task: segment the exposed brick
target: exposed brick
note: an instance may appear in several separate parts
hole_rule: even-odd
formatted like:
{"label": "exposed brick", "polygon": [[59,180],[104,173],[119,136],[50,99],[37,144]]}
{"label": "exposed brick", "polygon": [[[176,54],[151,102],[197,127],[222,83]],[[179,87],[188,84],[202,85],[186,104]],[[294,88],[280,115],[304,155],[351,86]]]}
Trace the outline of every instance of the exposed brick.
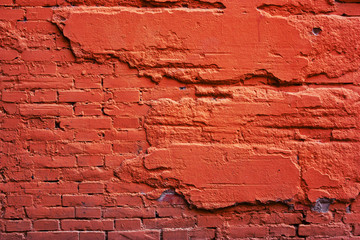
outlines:
{"label": "exposed brick", "polygon": [[102,219],[104,220],[61,220],[61,228],[66,231],[71,230],[94,231],[103,231],[108,230],[106,231],[114,230],[114,221],[112,220],[106,220]]}
{"label": "exposed brick", "polygon": [[138,102],[140,99],[140,94],[138,90],[120,90],[122,91],[117,91],[113,92],[115,102]]}
{"label": "exposed brick", "polygon": [[74,118],[62,119],[61,122],[61,126],[64,128],[72,128],[76,129],[80,128],[93,129],[109,129],[111,126],[111,119],[109,118],[93,118],[83,117],[81,118]]}
{"label": "exposed brick", "polygon": [[101,88],[101,79],[102,78],[94,76],[96,77],[81,77],[75,78],[75,87],[79,89],[96,89]]}
{"label": "exposed brick", "polygon": [[13,21],[24,19],[23,18],[25,14],[25,11],[22,9],[8,9],[2,8],[4,9],[0,9],[0,20],[4,20]]}
{"label": "exposed brick", "polygon": [[7,221],[6,224],[6,231],[9,232],[17,232],[30,231],[32,228],[32,224],[30,220],[16,220],[12,221]]}
{"label": "exposed brick", "polygon": [[151,208],[139,208],[121,207],[117,207],[115,208],[106,208],[103,212],[103,217],[108,218],[154,218],[155,216],[155,209]]}
{"label": "exposed brick", "polygon": [[136,128],[140,127],[140,123],[138,118],[125,117],[121,117],[119,118],[115,118],[113,124],[115,128]]}
{"label": "exposed brick", "polygon": [[45,115],[52,116],[70,116],[73,114],[73,110],[72,106],[68,105],[64,105],[46,104],[24,104],[20,105],[20,114],[26,116],[41,116]]}
{"label": "exposed brick", "polygon": [[57,92],[52,90],[35,90],[33,94],[33,95],[30,96],[31,101],[35,103],[46,102],[56,102],[57,100]]}
{"label": "exposed brick", "polygon": [[78,166],[102,166],[104,163],[103,157],[102,156],[92,155],[79,155],[78,154],[77,159]]}
{"label": "exposed brick", "polygon": [[17,207],[9,207],[9,206],[5,209],[4,216],[3,214],[4,219],[21,219],[25,217],[25,212],[23,208]]}
{"label": "exposed brick", "polygon": [[106,235],[105,232],[80,232],[79,240],[86,240],[90,239],[95,240],[104,240],[106,239]]}
{"label": "exposed brick", "polygon": [[270,236],[279,236],[277,237],[284,236],[290,237],[292,236],[296,236],[296,230],[294,226],[284,225],[278,225],[274,226],[270,226],[269,228],[269,232]]}
{"label": "exposed brick", "polygon": [[143,239],[160,240],[160,231],[152,230],[146,230],[144,231],[121,231],[109,232],[108,235],[108,239],[111,240],[115,240],[124,238],[125,239]]}
{"label": "exposed brick", "polygon": [[97,116],[102,115],[102,105],[100,104],[95,103],[91,104],[80,104],[80,103],[75,105],[75,115],[88,116]]}
{"label": "exposed brick", "polygon": [[24,234],[20,233],[0,233],[0,239],[5,240],[23,240],[24,238]]}
{"label": "exposed brick", "polygon": [[57,220],[47,220],[43,219],[45,220],[38,220],[34,221],[34,230],[37,231],[54,231],[59,230],[59,221]]}
{"label": "exposed brick", "polygon": [[18,207],[23,206],[31,206],[33,203],[33,196],[29,195],[21,195],[17,196],[13,195],[9,195],[11,196],[8,196],[8,203],[10,206],[14,206]]}
{"label": "exposed brick", "polygon": [[350,230],[347,226],[340,224],[339,224],[317,225],[313,224],[314,225],[300,225],[299,228],[298,232],[299,236],[323,236],[321,237],[330,236],[346,236]]}
{"label": "exposed brick", "polygon": [[32,208],[29,207],[25,209],[27,214],[30,218],[37,219],[45,218],[52,219],[72,218],[76,217],[75,216],[75,209],[72,207],[39,207],[35,208],[31,207]]}
{"label": "exposed brick", "polygon": [[344,223],[348,223],[346,224],[353,223],[360,223],[360,213],[348,213],[350,214],[345,214],[343,219]]}
{"label": "exposed brick", "polygon": [[89,91],[59,91],[59,102],[100,102],[103,100],[103,96],[101,92]]}
{"label": "exposed brick", "polygon": [[26,92],[22,91],[2,91],[2,101],[7,102],[17,102],[17,103],[21,102],[25,102],[27,100],[27,96]]}
{"label": "exposed brick", "polygon": [[139,219],[119,219],[115,220],[115,229],[118,230],[122,231],[123,230],[137,230],[141,229],[141,220]]}
{"label": "exposed brick", "polygon": [[53,11],[52,10],[51,8],[46,8],[37,7],[33,8],[28,8],[26,14],[27,19],[32,20],[51,20]]}
{"label": "exposed brick", "polygon": [[78,240],[79,236],[79,233],[77,232],[68,232],[65,231],[61,232],[29,232],[27,235],[27,239],[32,240],[46,240],[50,239],[55,240],[61,240],[65,239],[70,240]]}
{"label": "exposed brick", "polygon": [[230,228],[229,235],[232,238],[245,238],[254,237],[258,238],[265,237],[268,235],[268,231],[269,231],[268,227],[262,226],[234,226]]}
{"label": "exposed brick", "polygon": [[77,218],[100,218],[102,214],[101,212],[101,208],[99,207],[78,207],[75,209],[76,217]]}
{"label": "exposed brick", "polygon": [[197,225],[200,227],[219,227],[224,224],[224,219],[222,217],[218,216],[210,216],[207,215],[203,216],[199,216],[197,217],[198,223]]}
{"label": "exposed brick", "polygon": [[104,189],[104,184],[100,183],[80,183],[79,186],[79,193],[103,193]]}
{"label": "exposed brick", "polygon": [[189,219],[183,218],[162,218],[160,219],[144,219],[143,221],[144,227],[150,229],[173,228],[187,228],[194,227],[195,225],[195,219],[187,218]]}
{"label": "exposed brick", "polygon": [[88,207],[97,206],[101,206],[103,203],[104,205],[104,197],[100,195],[101,196],[95,195],[63,195],[62,200],[63,207],[64,206],[84,206]]}

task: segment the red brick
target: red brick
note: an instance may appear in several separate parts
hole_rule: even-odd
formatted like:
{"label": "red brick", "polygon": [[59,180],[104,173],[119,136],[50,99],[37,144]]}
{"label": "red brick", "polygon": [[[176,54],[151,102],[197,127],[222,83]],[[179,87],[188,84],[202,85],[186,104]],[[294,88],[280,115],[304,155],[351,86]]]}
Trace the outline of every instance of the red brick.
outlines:
{"label": "red brick", "polygon": [[[13,60],[18,57],[19,57],[19,53],[15,50],[11,49],[6,49],[0,48],[0,61],[9,61]],[[0,14],[1,16],[1,12]]]}
{"label": "red brick", "polygon": [[262,238],[267,236],[269,231],[268,227],[262,226],[231,226],[229,232],[229,236],[232,238],[250,238],[248,237]]}
{"label": "red brick", "polygon": [[118,105],[112,104],[108,104],[104,106],[104,112],[107,116],[108,115],[114,116],[112,115],[121,116],[141,116],[146,115],[149,109],[149,106],[145,105],[146,104],[141,105],[137,104],[116,104]]}
{"label": "red brick", "polygon": [[103,203],[104,205],[104,196],[100,195],[101,196],[91,195],[63,195],[62,202],[63,206],[87,206],[85,207],[101,206]]}
{"label": "red brick", "polygon": [[83,77],[87,77],[87,75],[91,75],[91,77],[94,75],[103,75],[112,74],[113,70],[113,66],[110,64],[100,64],[83,62],[82,63],[78,63],[68,64],[61,66],[58,68],[60,73],[62,74],[77,75]]}
{"label": "red brick", "polygon": [[47,167],[51,168],[66,167],[75,167],[76,165],[76,158],[73,156],[56,156],[52,158],[53,159],[42,157],[38,157],[34,159],[34,164],[39,167]]}
{"label": "red brick", "polygon": [[25,218],[25,212],[23,208],[15,207],[8,207],[10,206],[6,207],[3,217],[5,218],[3,219],[20,219]]}
{"label": "red brick", "polygon": [[115,102],[138,102],[140,99],[140,94],[138,90],[120,90],[118,91],[114,91],[113,93]]}
{"label": "red brick", "polygon": [[57,100],[57,91],[49,90],[35,90],[32,96],[31,94],[30,97],[31,102],[37,103],[44,102],[56,102]]}
{"label": "red brick", "polygon": [[8,199],[8,204],[11,206],[18,206],[16,207],[25,206],[32,206],[33,202],[33,196],[27,195],[20,195],[16,196],[14,195],[10,195],[6,198]]}
{"label": "red brick", "polygon": [[97,168],[93,168],[70,169],[63,169],[62,171],[63,175],[63,179],[67,181],[109,181],[113,176],[113,171],[109,169],[103,168]]}
{"label": "red brick", "polygon": [[39,205],[42,206],[46,207],[53,206],[61,206],[61,196],[59,195],[46,195],[42,194],[41,197],[37,198],[37,202],[39,202]]}
{"label": "red brick", "polygon": [[31,62],[31,63],[27,65],[29,70],[29,73],[33,75],[46,75],[55,76],[57,72],[57,67],[56,63],[52,62],[44,61],[42,61],[37,62]]}
{"label": "red brick", "polygon": [[360,224],[354,224],[353,235],[360,236]]}
{"label": "red brick", "polygon": [[78,166],[103,166],[104,162],[103,158],[102,156],[90,155],[78,155],[77,158]]}
{"label": "red brick", "polygon": [[28,33],[41,33],[46,34],[59,33],[59,31],[55,25],[49,22],[43,21],[27,21],[25,22],[17,22],[17,28],[22,31],[24,31]]}
{"label": "red brick", "polygon": [[75,78],[75,87],[79,89],[97,89],[101,88],[101,78],[96,76],[92,77],[81,77]]}
{"label": "red brick", "polygon": [[23,52],[21,56],[24,61],[50,61],[52,58],[52,51],[46,50],[27,50]]}
{"label": "red brick", "polygon": [[346,226],[342,224],[333,224],[321,225],[314,224],[310,225],[299,225],[298,234],[300,236],[320,236],[324,237],[339,236],[347,236],[350,231],[349,227]]}
{"label": "red brick", "polygon": [[36,180],[43,181],[58,181],[60,178],[60,173],[61,173],[59,169],[36,169],[34,175],[33,175]]}
{"label": "red brick", "polygon": [[30,220],[18,220],[14,221],[7,221],[6,224],[6,231],[9,232],[17,232],[30,231],[32,229],[32,225]]}
{"label": "red brick", "polygon": [[120,166],[120,165],[123,161],[127,159],[131,159],[135,157],[132,155],[119,155],[121,156],[115,155],[109,155],[105,157],[105,166],[109,167],[114,166]]}
{"label": "red brick", "polygon": [[145,141],[143,143],[139,142],[133,143],[135,142],[128,142],[114,143],[113,146],[113,151],[116,153],[124,154],[129,153],[137,153],[143,149],[146,149],[147,147]]}
{"label": "red brick", "polygon": [[103,193],[104,191],[104,184],[100,183],[88,183],[84,182],[86,183],[80,183],[79,186],[79,193]]}
{"label": "red brick", "polygon": [[[104,88],[114,89],[115,88],[134,88],[139,87],[137,88],[144,87],[154,87],[155,85],[156,84],[149,79],[144,77],[138,77],[136,73],[129,74],[124,74],[119,77],[113,78],[115,77],[104,77],[103,82]],[[126,65],[125,68],[129,68]]]}
{"label": "red brick", "polygon": [[[7,64],[2,64],[2,69],[4,74],[7,75],[13,76],[18,75],[24,74],[28,73],[28,69],[25,64],[11,64],[13,65]],[[6,58],[8,58],[7,56]]]}
{"label": "red brick", "polygon": [[2,128],[7,129],[20,129],[23,125],[24,121],[22,119],[14,118],[3,118],[1,123]]}
{"label": "red brick", "polygon": [[190,218],[185,219],[183,218],[158,218],[156,219],[143,219],[143,223],[146,229],[147,228],[151,229],[172,228],[190,228],[195,226],[195,220]]}
{"label": "red brick", "polygon": [[[182,215],[185,211],[183,208],[179,207],[160,207],[162,208],[157,208],[157,213],[159,217],[181,217]],[[199,222],[198,220],[198,224],[199,226]],[[215,219],[215,216],[214,217]]]}
{"label": "red brick", "polygon": [[129,117],[119,117],[114,119],[113,126],[116,128],[138,128],[140,127],[140,123],[139,118]]}
{"label": "red brick", "polygon": [[59,230],[59,221],[57,220],[38,220],[34,221],[34,230],[37,231],[52,231]]}
{"label": "red brick", "polygon": [[116,196],[116,202],[117,206],[141,206],[143,203],[142,198],[140,196],[124,195],[119,195],[121,196]]}
{"label": "red brick", "polygon": [[103,99],[103,95],[101,92],[89,91],[59,91],[59,102],[101,102]]}
{"label": "red brick", "polygon": [[107,220],[104,219],[100,220],[61,220],[61,224],[62,230],[68,231],[69,230],[93,231],[101,231],[108,230],[106,231],[114,230],[114,221],[112,220]]}
{"label": "red brick", "polygon": [[2,94],[2,101],[7,102],[15,102],[17,103],[22,102],[26,102],[27,100],[27,93],[23,91],[4,91],[3,89]]}
{"label": "red brick", "polygon": [[5,5],[9,6],[13,5],[13,0],[0,0],[0,5]]}
{"label": "red brick", "polygon": [[223,225],[224,221],[224,219],[222,217],[218,216],[213,216],[206,215],[202,216],[198,216],[197,218],[198,220],[198,224],[196,224],[200,227],[221,227]]}
{"label": "red brick", "polygon": [[294,226],[284,225],[277,225],[275,226],[270,226],[269,229],[270,236],[274,236],[278,237],[283,236],[291,237],[292,236],[296,236],[296,230]]}
{"label": "red brick", "polygon": [[20,106],[20,114],[24,116],[46,116],[44,115],[53,116],[70,116],[73,114],[73,110],[72,106],[68,105],[45,104],[23,104],[21,105]]}
{"label": "red brick", "polygon": [[26,14],[27,19],[30,20],[51,20],[53,11],[52,10],[51,8],[46,8],[37,7],[33,8],[28,8]]}
{"label": "red brick", "polygon": [[100,132],[97,130],[90,130],[83,129],[76,131],[75,136],[75,140],[78,141],[86,141],[90,142],[95,141],[99,141],[101,138],[101,132]]}
{"label": "red brick", "polygon": [[79,240],[105,240],[106,238],[105,232],[80,232],[80,236]]}
{"label": "red brick", "polygon": [[343,218],[344,223],[348,224],[351,223],[360,223],[360,213],[347,213],[349,214],[345,214]]}
{"label": "red brick", "polygon": [[73,128],[75,129],[79,128],[94,129],[107,129],[111,128],[111,119],[109,118],[94,118],[82,117],[78,117],[80,118],[76,118],[62,119],[60,123],[62,128]]}
{"label": "red brick", "polygon": [[24,234],[20,233],[0,233],[0,239],[5,240],[21,240],[25,239]]}
{"label": "red brick", "polygon": [[139,219],[118,219],[116,220],[115,221],[115,229],[118,230],[127,230],[125,231],[132,230],[137,230],[141,229],[141,220]]}
{"label": "red brick", "polygon": [[53,130],[41,129],[31,129],[27,131],[25,136],[23,137],[28,140],[41,141],[47,141],[66,140],[73,140],[74,136],[72,135],[74,135],[72,131]]}
{"label": "red brick", "polygon": [[90,104],[77,103],[75,106],[75,115],[86,116],[97,116],[102,115],[102,105],[98,103],[88,103]]}
{"label": "red brick", "polygon": [[21,184],[24,189],[25,193],[34,194],[39,194],[39,193],[43,194],[47,193],[48,194],[61,194],[65,193],[69,194],[78,192],[78,183],[74,182],[59,182],[55,183],[49,182],[42,182],[32,183],[31,182],[27,183]]}
{"label": "red brick", "polygon": [[329,223],[333,220],[333,216],[331,212],[323,213],[310,212],[306,214],[306,221],[310,223],[324,224]]}
{"label": "red brick", "polygon": [[63,239],[70,240],[78,240],[79,238],[79,233],[77,232],[68,232],[64,231],[62,232],[29,232],[27,235],[27,240],[50,240],[48,239],[55,240],[65,240]]}
{"label": "red brick", "polygon": [[70,218],[74,218],[75,216],[75,211],[73,207],[35,207],[37,208],[32,207],[28,207],[25,209],[29,218],[34,219],[40,219],[44,218],[49,219],[57,219]]}
{"label": "red brick", "polygon": [[106,154],[111,153],[111,144],[103,143],[84,143],[77,142],[73,143],[65,143],[57,144],[55,147],[58,153],[59,152],[60,152],[65,155],[70,154]]}
{"label": "red brick", "polygon": [[103,217],[108,218],[154,218],[155,216],[155,209],[151,208],[139,208],[121,207],[118,207],[114,208],[108,208],[104,209],[103,216]]}
{"label": "red brick", "polygon": [[76,218],[100,218],[102,213],[101,212],[101,208],[99,207],[78,207],[74,210],[76,211]]}
{"label": "red brick", "polygon": [[121,231],[109,232],[108,235],[108,240],[128,239],[143,239],[160,240],[160,231],[156,230],[146,230],[142,231]]}
{"label": "red brick", "polygon": [[20,78],[19,81],[18,88],[23,89],[39,89],[37,88],[46,89],[70,89],[72,86],[73,82],[72,78],[68,78],[62,77],[64,78],[56,77],[47,77],[43,76],[39,77],[29,77],[31,76],[24,78]]}
{"label": "red brick", "polygon": [[184,239],[189,239],[188,230],[184,230],[178,229],[180,230],[164,230],[163,233],[163,239],[166,240],[174,240],[179,239],[177,240]]}
{"label": "red brick", "polygon": [[4,20],[13,21],[24,19],[23,18],[25,14],[25,13],[23,9],[9,9],[3,8],[1,9],[0,10],[0,20]]}

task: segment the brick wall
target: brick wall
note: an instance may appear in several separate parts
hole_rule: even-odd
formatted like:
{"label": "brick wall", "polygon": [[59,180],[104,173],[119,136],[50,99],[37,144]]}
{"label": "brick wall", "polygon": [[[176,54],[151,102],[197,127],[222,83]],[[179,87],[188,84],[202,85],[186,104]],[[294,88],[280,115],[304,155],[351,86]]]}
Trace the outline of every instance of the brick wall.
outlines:
{"label": "brick wall", "polygon": [[237,238],[294,239],[360,239],[360,124],[360,41],[360,5],[358,0],[324,0],[312,1],[278,0],[224,1],[174,0],[0,0],[0,77],[1,81],[0,104],[0,239],[77,239],[233,239]]}

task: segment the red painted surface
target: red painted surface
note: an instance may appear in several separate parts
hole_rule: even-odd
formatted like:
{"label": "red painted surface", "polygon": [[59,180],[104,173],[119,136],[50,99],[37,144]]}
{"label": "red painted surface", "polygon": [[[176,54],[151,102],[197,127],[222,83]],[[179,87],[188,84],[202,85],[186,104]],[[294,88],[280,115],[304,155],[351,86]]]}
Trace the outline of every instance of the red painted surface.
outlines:
{"label": "red painted surface", "polygon": [[0,239],[214,239],[325,239],[360,239],[360,161],[359,101],[360,65],[360,3],[353,0],[344,1],[322,0],[317,1],[269,0],[235,1],[161,0],[0,0],[0,205]]}

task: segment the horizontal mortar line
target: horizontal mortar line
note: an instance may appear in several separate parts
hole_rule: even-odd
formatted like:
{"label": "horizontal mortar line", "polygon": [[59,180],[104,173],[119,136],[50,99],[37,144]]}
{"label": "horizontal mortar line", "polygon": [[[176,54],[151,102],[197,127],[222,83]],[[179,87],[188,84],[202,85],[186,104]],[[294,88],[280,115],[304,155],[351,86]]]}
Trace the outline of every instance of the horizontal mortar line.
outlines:
{"label": "horizontal mortar line", "polygon": [[171,13],[172,11],[193,12],[200,12],[219,13],[223,13],[225,9],[213,8],[208,8],[210,9],[202,8],[166,8],[158,7],[154,8],[146,7],[138,8],[140,7],[125,7],[121,6],[105,7],[91,7],[79,6],[73,6],[71,7],[61,7],[56,9],[61,10],[68,10],[72,12],[78,13],[89,12],[94,12],[104,14],[108,14],[110,15],[116,13],[126,12],[130,12],[142,14],[147,13],[160,13],[167,12]]}

